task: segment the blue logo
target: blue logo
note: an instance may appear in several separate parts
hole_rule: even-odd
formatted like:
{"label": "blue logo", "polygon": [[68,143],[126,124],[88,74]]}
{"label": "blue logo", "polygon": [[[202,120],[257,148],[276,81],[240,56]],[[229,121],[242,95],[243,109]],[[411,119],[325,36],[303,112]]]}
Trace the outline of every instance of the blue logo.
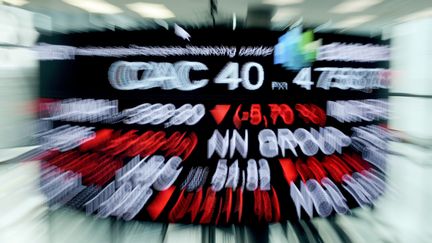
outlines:
{"label": "blue logo", "polygon": [[279,43],[275,46],[274,55],[274,64],[281,64],[285,68],[289,70],[299,70],[305,67],[310,67],[316,56],[316,47],[314,47],[313,32],[309,31],[302,33],[302,27],[296,27],[285,34],[279,38]]}

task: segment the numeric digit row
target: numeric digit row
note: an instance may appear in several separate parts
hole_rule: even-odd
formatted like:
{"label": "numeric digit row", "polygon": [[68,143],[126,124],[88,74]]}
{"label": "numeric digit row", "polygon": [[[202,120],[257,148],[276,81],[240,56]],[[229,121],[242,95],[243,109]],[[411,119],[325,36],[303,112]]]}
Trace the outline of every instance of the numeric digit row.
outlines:
{"label": "numeric digit row", "polygon": [[[217,192],[225,188],[231,188],[235,190],[238,186],[243,189],[245,186],[248,191],[254,191],[258,189],[258,186],[261,191],[266,191],[270,190],[270,169],[267,160],[261,158],[258,162],[259,167],[257,166],[257,162],[253,159],[248,160],[247,164],[247,173],[245,178],[245,171],[241,171],[238,166],[238,162],[237,160],[228,167],[227,164],[227,160],[222,159],[218,162],[216,170],[212,178],[211,183],[211,189]],[[239,186],[240,178],[241,180],[241,185]]]}
{"label": "numeric digit row", "polygon": [[[242,111],[243,106],[241,103],[237,108],[233,117],[233,123],[236,128],[239,129],[241,128],[243,122],[248,121],[252,125],[256,126],[261,125],[268,127],[269,123],[275,125],[281,121],[286,125],[290,125],[294,123],[295,119],[295,113],[291,107],[287,104],[268,104],[270,111],[270,121],[267,120],[267,116],[263,114],[261,104],[252,104],[249,111]],[[299,103],[295,105],[294,109],[300,118],[307,124],[312,123],[320,126],[324,126],[326,122],[326,115],[324,110],[318,106],[314,104],[303,104]]]}
{"label": "numeric digit row", "polygon": [[[95,213],[100,217],[104,218],[110,216],[115,216],[120,217],[126,220],[130,220],[136,216],[145,205],[153,193],[152,189],[164,191],[171,187],[177,178],[183,168],[179,167],[182,161],[179,157],[172,157],[165,162],[165,157],[156,155],[141,159],[137,157],[131,160],[128,165],[116,171],[115,180],[108,185],[103,191],[86,202],[84,206],[88,214]],[[106,189],[112,187],[112,189]]]}
{"label": "numeric digit row", "polygon": [[376,120],[387,119],[389,118],[388,109],[389,111],[389,105],[387,100],[381,99],[369,99],[365,100],[349,100],[327,101],[327,116],[332,117],[343,123],[346,122],[372,121]]}
{"label": "numeric digit row", "polygon": [[187,104],[177,108],[172,104],[152,104],[146,103],[130,109],[123,110],[125,118],[123,122],[126,124],[137,124],[144,125],[148,124],[155,125],[164,124],[166,127],[174,125],[180,125],[185,124],[190,126],[198,123],[206,113],[204,105],[200,104],[195,105]]}
{"label": "numeric digit row", "polygon": [[183,124],[191,126],[196,124],[204,117],[206,110],[203,104],[199,104],[193,105],[189,104],[185,104],[178,108],[173,104],[162,104],[158,103],[154,104],[146,103],[125,110],[121,112],[118,111],[118,101],[85,99],[74,98],[58,101],[41,103],[43,110],[40,115],[42,120],[59,120],[77,122],[90,122],[117,123],[122,121],[126,124],[154,125],[158,125],[162,124],[166,127],[171,126],[183,125]]}
{"label": "numeric digit row", "polygon": [[39,141],[41,147],[47,150],[52,149],[58,149],[64,152],[75,148],[86,142],[95,138],[95,132],[93,131],[94,127],[72,126],[68,125],[65,125],[58,127],[34,134],[34,135]]}
{"label": "numeric digit row", "polygon": [[[325,67],[320,67],[313,70],[321,72],[316,84],[316,87],[328,90],[331,88],[336,88],[344,90],[350,89],[355,90],[385,89],[389,88],[391,77],[391,71],[387,69],[377,68],[347,68]],[[310,91],[313,84],[311,77],[312,68],[309,67],[301,69],[292,82]]]}

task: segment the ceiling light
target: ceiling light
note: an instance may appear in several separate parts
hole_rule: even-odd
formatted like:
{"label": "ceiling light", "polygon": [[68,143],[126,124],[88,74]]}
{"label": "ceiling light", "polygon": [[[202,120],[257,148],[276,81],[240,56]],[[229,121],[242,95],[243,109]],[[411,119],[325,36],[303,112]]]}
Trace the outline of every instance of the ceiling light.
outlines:
{"label": "ceiling light", "polygon": [[369,8],[382,2],[384,0],[349,0],[341,3],[337,5],[330,10],[330,12],[335,13],[340,13],[340,14],[357,12],[361,12]]}
{"label": "ceiling light", "polygon": [[372,15],[361,15],[363,16],[358,16],[352,17],[336,23],[332,26],[335,28],[343,29],[355,27],[367,22],[368,22],[376,18],[376,16]]}
{"label": "ceiling light", "polygon": [[289,8],[280,8],[282,9],[278,9],[272,18],[271,21],[274,22],[286,21],[292,19],[292,18],[297,16],[300,15],[300,11],[299,9]]}
{"label": "ceiling light", "polygon": [[302,3],[304,1],[302,0],[263,0],[263,3],[266,4],[276,5],[281,6],[285,5],[294,4]]}
{"label": "ceiling light", "polygon": [[164,19],[171,18],[175,17],[174,13],[168,9],[165,5],[161,4],[148,3],[136,2],[138,3],[133,3],[125,5],[129,8],[129,9],[137,13],[143,17],[148,18]]}
{"label": "ceiling light", "polygon": [[169,27],[168,23],[164,20],[158,19],[154,19],[155,23],[156,23],[162,27],[168,30],[169,28]]}
{"label": "ceiling light", "polygon": [[122,9],[121,9],[116,6],[102,0],[61,0],[64,2],[68,4],[82,9],[91,13],[110,14],[116,14],[122,12]]}
{"label": "ceiling light", "polygon": [[408,21],[412,21],[412,20],[424,18],[431,17],[432,15],[432,8],[428,8],[428,9],[423,10],[409,14],[398,19],[398,21],[404,22]]}
{"label": "ceiling light", "polygon": [[[22,6],[29,3],[28,1],[24,0],[3,0],[4,3],[6,3],[17,6]],[[1,4],[1,0],[0,2]]]}
{"label": "ceiling light", "polygon": [[327,21],[327,22],[316,27],[313,31],[314,32],[318,32],[325,31],[331,28],[332,22],[332,20],[331,20]]}
{"label": "ceiling light", "polygon": [[236,13],[233,13],[233,26],[232,27],[234,31],[236,28],[237,22]]}

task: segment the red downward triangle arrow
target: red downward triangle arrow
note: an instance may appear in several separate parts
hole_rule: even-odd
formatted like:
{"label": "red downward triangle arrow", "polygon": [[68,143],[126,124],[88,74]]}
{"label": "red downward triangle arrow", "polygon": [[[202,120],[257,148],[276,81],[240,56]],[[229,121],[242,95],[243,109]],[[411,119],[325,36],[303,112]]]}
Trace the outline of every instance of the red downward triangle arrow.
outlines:
{"label": "red downward triangle arrow", "polygon": [[213,116],[217,124],[219,125],[223,120],[229,110],[231,105],[216,105],[210,112]]}

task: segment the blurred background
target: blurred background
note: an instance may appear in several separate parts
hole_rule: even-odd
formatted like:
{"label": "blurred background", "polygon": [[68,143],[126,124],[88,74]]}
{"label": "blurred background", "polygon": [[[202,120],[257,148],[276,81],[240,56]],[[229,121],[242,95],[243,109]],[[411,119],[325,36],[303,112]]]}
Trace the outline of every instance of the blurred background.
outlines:
{"label": "blurred background", "polygon": [[[432,23],[432,0],[213,0],[173,0],[144,2],[111,0],[0,0],[0,216],[0,242],[72,242],[276,242],[432,242],[432,182],[428,182],[432,173]],[[377,38],[390,43],[391,54],[390,65],[393,74],[389,91],[390,116],[387,127],[397,132],[398,139],[389,143],[389,150],[393,152],[387,157],[387,182],[392,191],[383,195],[372,208],[354,208],[352,215],[339,215],[328,218],[317,218],[296,222],[275,223],[260,227],[232,225],[223,227],[130,221],[126,222],[113,219],[102,219],[68,208],[51,209],[47,206],[45,195],[39,191],[39,161],[21,162],[31,157],[38,145],[30,135],[39,129],[35,105],[39,92],[39,61],[35,48],[40,36],[104,30],[139,30],[167,28],[176,24],[180,25],[183,30],[220,27],[234,29],[260,28],[281,31],[300,25],[309,26],[318,32],[355,35]]]}

